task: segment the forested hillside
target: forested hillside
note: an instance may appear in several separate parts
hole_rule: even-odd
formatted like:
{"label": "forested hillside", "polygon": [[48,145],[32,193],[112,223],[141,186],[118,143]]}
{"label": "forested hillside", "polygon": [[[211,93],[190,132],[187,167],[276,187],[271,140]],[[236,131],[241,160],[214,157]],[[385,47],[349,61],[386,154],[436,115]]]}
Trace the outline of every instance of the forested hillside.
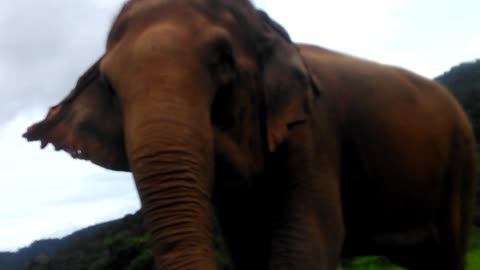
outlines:
{"label": "forested hillside", "polygon": [[474,129],[477,141],[480,142],[480,59],[475,61],[461,64],[452,68],[451,70],[436,78],[435,80],[448,88],[459,101],[469,116]]}
{"label": "forested hillside", "polygon": [[134,270],[146,270],[151,269],[152,265],[151,256],[148,246],[148,241],[144,233],[141,216],[139,212],[134,215],[128,215],[122,219],[109,222],[90,227],[76,232],[62,239],[36,241],[31,246],[22,249],[15,253],[0,253],[0,270],[6,270],[87,270],[125,269]]}
{"label": "forested hillside", "polygon": [[[121,219],[93,226],[76,232],[62,239],[36,241],[31,246],[22,249],[15,253],[0,253],[0,270],[148,270],[153,269],[153,260],[147,237],[143,228],[143,220],[139,211],[133,215],[128,215]],[[220,270],[228,269],[228,261],[222,239],[216,232],[215,246],[217,253],[217,263]]]}

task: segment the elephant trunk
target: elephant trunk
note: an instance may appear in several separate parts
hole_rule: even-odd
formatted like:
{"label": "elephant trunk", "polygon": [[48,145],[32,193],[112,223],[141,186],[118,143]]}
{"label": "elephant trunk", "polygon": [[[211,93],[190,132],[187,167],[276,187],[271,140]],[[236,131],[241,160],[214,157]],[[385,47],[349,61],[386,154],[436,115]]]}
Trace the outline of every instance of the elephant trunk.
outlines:
{"label": "elephant trunk", "polygon": [[164,97],[148,104],[142,103],[142,107],[134,107],[127,113],[126,126],[126,145],[131,167],[140,197],[146,226],[153,245],[156,265],[158,269],[215,269],[212,235],[213,212],[211,203],[213,164],[213,151],[212,132],[209,126],[209,114],[198,107],[187,104],[178,107],[179,100]]}

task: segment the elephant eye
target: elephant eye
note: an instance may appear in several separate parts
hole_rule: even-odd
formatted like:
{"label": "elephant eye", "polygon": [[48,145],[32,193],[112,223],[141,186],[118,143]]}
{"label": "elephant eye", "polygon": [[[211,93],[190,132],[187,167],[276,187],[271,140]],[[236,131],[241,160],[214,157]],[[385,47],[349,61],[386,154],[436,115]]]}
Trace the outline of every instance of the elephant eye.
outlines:
{"label": "elephant eye", "polygon": [[100,74],[101,78],[102,89],[105,89],[111,96],[115,96],[116,95],[115,90],[112,85],[109,79],[104,74]]}

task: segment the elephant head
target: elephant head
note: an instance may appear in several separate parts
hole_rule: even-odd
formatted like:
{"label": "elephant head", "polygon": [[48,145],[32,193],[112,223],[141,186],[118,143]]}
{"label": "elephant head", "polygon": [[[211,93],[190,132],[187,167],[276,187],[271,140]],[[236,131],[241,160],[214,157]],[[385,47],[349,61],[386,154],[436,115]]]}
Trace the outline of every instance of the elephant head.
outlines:
{"label": "elephant head", "polygon": [[269,155],[288,138],[290,129],[307,118],[310,99],[316,88],[302,59],[285,31],[264,13],[258,11],[247,1],[214,0],[210,1],[132,0],[125,4],[115,21],[108,36],[105,53],[78,81],[74,89],[62,102],[51,108],[45,120],[30,127],[24,136],[29,140],[41,140],[43,148],[48,142],[78,158],[85,159],[108,169],[132,171],[141,200],[147,228],[153,242],[156,264],[162,269],[213,269],[214,265],[211,236],[213,215],[212,192],[214,185],[222,181],[218,176],[225,174],[233,175],[241,180],[261,172]]}

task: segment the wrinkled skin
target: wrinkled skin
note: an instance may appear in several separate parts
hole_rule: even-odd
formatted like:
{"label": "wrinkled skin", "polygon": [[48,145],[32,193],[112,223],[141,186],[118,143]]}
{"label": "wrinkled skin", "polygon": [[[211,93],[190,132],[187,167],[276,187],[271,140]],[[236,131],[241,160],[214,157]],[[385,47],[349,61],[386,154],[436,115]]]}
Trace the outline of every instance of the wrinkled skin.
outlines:
{"label": "wrinkled skin", "polygon": [[212,224],[215,211],[237,269],[336,269],[340,257],[371,254],[388,256],[394,262],[413,269],[463,269],[468,230],[472,214],[474,158],[474,141],[471,129],[463,111],[445,89],[430,81],[403,70],[369,62],[308,45],[293,45],[284,29],[245,1],[212,0],[208,1],[132,0],[125,5],[113,25],[107,41],[106,52],[80,79],[68,97],[50,110],[45,120],[30,127],[25,136],[28,140],[41,140],[43,146],[50,143],[78,158],[89,160],[105,168],[132,172],[137,186],[158,269],[215,269],[212,241]]}

